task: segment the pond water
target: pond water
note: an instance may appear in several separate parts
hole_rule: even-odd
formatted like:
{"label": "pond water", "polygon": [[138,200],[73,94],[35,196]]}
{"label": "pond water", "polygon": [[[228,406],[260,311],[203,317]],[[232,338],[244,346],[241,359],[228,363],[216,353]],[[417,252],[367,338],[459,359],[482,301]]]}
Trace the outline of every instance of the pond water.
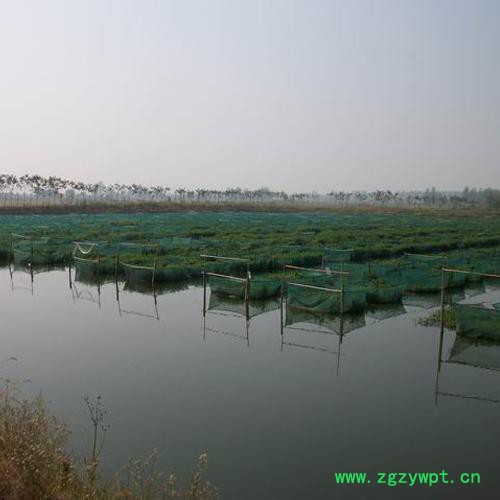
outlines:
{"label": "pond water", "polygon": [[[499,470],[500,373],[482,366],[481,361],[487,358],[489,367],[500,367],[499,345],[457,344],[455,332],[444,332],[440,368],[437,378],[440,338],[438,329],[419,326],[415,321],[430,310],[410,305],[348,319],[343,336],[305,330],[325,328],[300,322],[281,331],[279,309],[268,305],[247,324],[243,317],[227,312],[202,314],[203,291],[197,286],[153,296],[120,288],[119,302],[113,282],[100,287],[75,282],[70,290],[67,269],[36,274],[32,284],[28,273],[3,269],[0,273],[1,343],[0,376],[17,380],[30,379],[23,387],[26,394],[42,392],[52,412],[72,426],[71,450],[78,455],[88,454],[91,444],[91,428],[83,397],[102,395],[110,426],[103,453],[103,474],[117,471],[131,458],[144,458],[155,448],[161,453],[160,466],[185,478],[193,469],[198,454],[209,453],[208,478],[220,488],[222,499],[420,498],[493,498],[500,490]],[[376,485],[377,472],[439,472],[444,469],[457,479],[461,472],[480,472],[481,486],[461,485],[394,487]],[[367,472],[373,484],[361,486],[335,484],[334,472]]]}

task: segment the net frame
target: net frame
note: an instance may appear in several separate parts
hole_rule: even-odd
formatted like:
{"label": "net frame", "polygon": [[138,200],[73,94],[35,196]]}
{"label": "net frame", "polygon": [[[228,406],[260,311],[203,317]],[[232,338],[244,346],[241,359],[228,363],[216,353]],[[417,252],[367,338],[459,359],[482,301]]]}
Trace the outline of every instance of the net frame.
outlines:
{"label": "net frame", "polygon": [[[152,273],[151,278],[151,283],[154,285],[158,264],[160,249],[160,245],[156,243],[143,243],[119,242],[116,247],[115,264],[115,280],[117,280],[120,268],[125,270],[126,281],[129,281],[130,271],[149,271]],[[152,265],[145,265],[124,261],[121,255],[121,250],[124,248],[135,248],[150,249],[154,249],[154,252]]]}
{"label": "net frame", "polygon": [[[484,273],[473,271],[461,269],[450,268],[442,266],[441,271],[441,292],[440,315],[440,328],[441,336],[444,332],[445,314],[445,299],[446,277],[447,273],[455,273],[479,277],[481,279],[487,279],[500,280],[500,274]],[[452,309],[453,307],[453,300],[449,304]],[[471,304],[472,307],[475,304]]]}
{"label": "net frame", "polygon": [[[201,254],[200,256],[203,260],[202,278],[203,282],[203,317],[206,318],[207,308],[207,290],[208,280],[210,276],[223,279],[244,283],[244,298],[246,313],[246,319],[249,320],[249,290],[251,277],[250,268],[250,259],[237,257],[219,256],[207,254]],[[206,269],[206,265],[208,261],[219,261],[240,262],[246,264],[246,276],[245,278],[219,273],[208,272]]]}

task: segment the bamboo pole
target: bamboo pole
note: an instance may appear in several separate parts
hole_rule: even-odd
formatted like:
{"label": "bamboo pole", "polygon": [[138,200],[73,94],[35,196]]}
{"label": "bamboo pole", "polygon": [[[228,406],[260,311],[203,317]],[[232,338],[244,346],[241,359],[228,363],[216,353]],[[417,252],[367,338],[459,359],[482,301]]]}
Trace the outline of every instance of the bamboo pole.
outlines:
{"label": "bamboo pole", "polygon": [[330,288],[311,285],[303,284],[292,282],[288,282],[288,285],[296,286],[298,287],[312,289],[330,292],[333,293],[342,293],[342,289],[336,289]]}
{"label": "bamboo pole", "polygon": [[222,256],[218,256],[203,254],[199,256],[204,259],[224,260],[231,261],[244,262],[248,262],[251,260],[247,258],[226,257]]}
{"label": "bamboo pole", "polygon": [[465,270],[456,269],[452,268],[442,268],[442,271],[452,273],[458,273],[470,275],[474,276],[478,276],[487,278],[500,279],[500,275],[488,273],[483,273]]}
{"label": "bamboo pole", "polygon": [[246,281],[246,278],[241,278],[229,275],[217,274],[219,273],[204,272],[205,275],[208,276],[218,277],[223,278],[230,279],[235,281],[244,282]]}
{"label": "bamboo pole", "polygon": [[349,272],[341,271],[335,271],[324,269],[320,269],[301,267],[302,266],[289,265],[285,264],[287,265],[284,265],[284,269],[298,270],[317,273],[328,275],[341,275],[339,276],[349,275]]}

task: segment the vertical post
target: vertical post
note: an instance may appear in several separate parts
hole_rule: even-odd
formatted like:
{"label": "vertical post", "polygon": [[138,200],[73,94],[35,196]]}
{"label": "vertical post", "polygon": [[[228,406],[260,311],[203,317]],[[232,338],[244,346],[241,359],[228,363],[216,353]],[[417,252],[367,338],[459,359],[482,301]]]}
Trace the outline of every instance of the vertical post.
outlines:
{"label": "vertical post", "polygon": [[116,284],[118,280],[118,276],[120,261],[120,245],[118,242],[117,247],[115,259],[115,282]]}
{"label": "vertical post", "polygon": [[441,270],[441,295],[440,316],[440,333],[443,334],[444,330],[444,324],[445,306],[444,301],[445,303],[445,272],[443,267]]}
{"label": "vertical post", "polygon": [[31,237],[30,240],[31,244],[30,259],[30,266],[32,269],[34,257],[34,248],[33,237]]}
{"label": "vertical post", "polygon": [[73,286],[72,283],[72,278],[71,271],[72,267],[71,265],[71,261],[70,259],[68,268],[69,274],[69,287],[71,290]]}
{"label": "vertical post", "polygon": [[155,278],[157,267],[157,256],[155,256],[154,264],[153,268],[152,279],[152,286],[154,287],[155,282]]}
{"label": "vertical post", "polygon": [[100,281],[100,269],[101,257],[99,252],[98,251],[97,258],[97,274],[98,284]]}

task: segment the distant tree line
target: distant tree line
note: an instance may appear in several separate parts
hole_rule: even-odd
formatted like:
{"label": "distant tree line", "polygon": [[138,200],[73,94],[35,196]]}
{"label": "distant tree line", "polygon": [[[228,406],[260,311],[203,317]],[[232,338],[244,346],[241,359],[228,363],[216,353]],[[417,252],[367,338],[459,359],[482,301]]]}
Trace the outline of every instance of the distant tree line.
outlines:
{"label": "distant tree line", "polygon": [[182,188],[172,189],[166,186],[146,186],[139,184],[121,184],[87,183],[59,178],[54,176],[27,175],[19,176],[0,173],[0,206],[76,205],[90,203],[178,202],[188,202],[221,203],[228,202],[297,204],[312,203],[344,206],[353,205],[448,207],[459,208],[479,207],[500,208],[500,189],[478,189],[466,187],[462,192],[441,191],[431,188],[424,191],[395,191],[387,190],[365,191],[332,191],[326,194],[310,193],[290,193],[263,188],[252,190],[236,187],[223,190],[207,189],[186,189]]}

